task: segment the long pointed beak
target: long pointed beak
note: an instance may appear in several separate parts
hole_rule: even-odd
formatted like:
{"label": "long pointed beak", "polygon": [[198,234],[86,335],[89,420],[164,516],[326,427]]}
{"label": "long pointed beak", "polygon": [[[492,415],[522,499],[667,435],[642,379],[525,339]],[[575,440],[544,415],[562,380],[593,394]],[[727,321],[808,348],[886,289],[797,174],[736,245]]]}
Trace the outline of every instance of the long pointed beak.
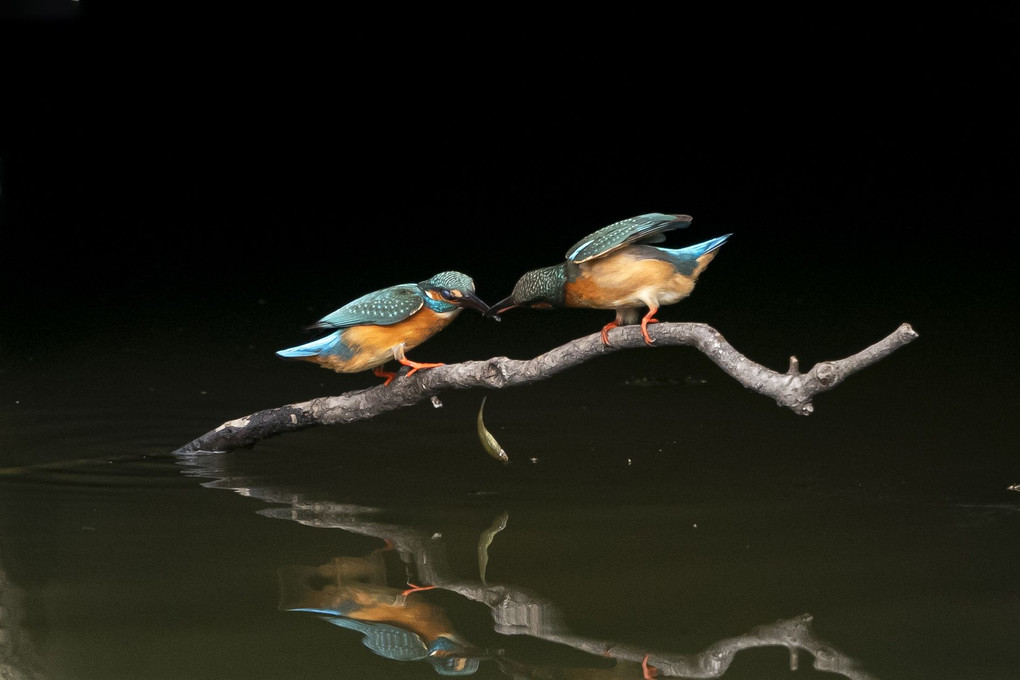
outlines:
{"label": "long pointed beak", "polygon": [[457,301],[458,306],[474,309],[487,316],[491,308],[475,294],[471,292],[465,292]]}
{"label": "long pointed beak", "polygon": [[486,316],[494,317],[498,319],[498,315],[510,309],[517,307],[518,303],[513,300],[513,296],[511,295],[491,306],[486,314]]}

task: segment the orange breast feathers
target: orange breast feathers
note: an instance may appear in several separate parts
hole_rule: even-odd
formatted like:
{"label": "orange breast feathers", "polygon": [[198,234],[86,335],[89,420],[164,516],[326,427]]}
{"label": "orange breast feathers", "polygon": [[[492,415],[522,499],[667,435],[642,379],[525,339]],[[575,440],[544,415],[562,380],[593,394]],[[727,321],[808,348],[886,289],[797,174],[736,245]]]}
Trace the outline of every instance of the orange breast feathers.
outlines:
{"label": "orange breast feathers", "polygon": [[329,367],[340,372],[356,372],[376,367],[394,359],[394,348],[402,345],[405,351],[418,346],[450,324],[461,310],[444,313],[437,313],[426,307],[424,307],[407,319],[392,325],[365,325],[352,327],[343,331],[343,342],[353,351],[353,356],[347,361],[335,361],[340,358],[335,356]]}
{"label": "orange breast feathers", "polygon": [[453,625],[442,610],[418,597],[402,598],[399,590],[391,589],[396,596],[393,604],[382,603],[361,607],[347,614],[349,618],[364,621],[390,624],[417,634],[430,643],[442,636],[456,638]]}
{"label": "orange breast feathers", "polygon": [[690,294],[694,287],[694,280],[677,272],[669,263],[658,259],[637,257],[633,252],[625,250],[580,264],[580,274],[574,282],[567,284],[565,302],[567,307],[584,307],[604,309],[616,309],[624,307],[651,306],[657,307],[677,302]]}

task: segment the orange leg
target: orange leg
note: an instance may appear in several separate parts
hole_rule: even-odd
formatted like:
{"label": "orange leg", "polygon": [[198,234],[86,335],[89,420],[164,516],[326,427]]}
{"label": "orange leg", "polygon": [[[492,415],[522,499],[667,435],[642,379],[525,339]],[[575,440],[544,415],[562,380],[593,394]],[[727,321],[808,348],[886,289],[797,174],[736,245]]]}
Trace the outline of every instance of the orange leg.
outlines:
{"label": "orange leg", "polygon": [[411,583],[408,583],[409,588],[403,591],[400,595],[406,596],[412,593],[426,590],[430,590],[435,588],[438,586],[418,586]]}
{"label": "orange leg", "polygon": [[653,342],[647,331],[647,325],[650,323],[658,323],[657,319],[653,318],[655,313],[658,311],[658,307],[652,307],[642,319],[641,324],[642,333],[647,344],[651,345]]}
{"label": "orange leg", "polygon": [[407,373],[407,377],[411,377],[417,370],[436,367],[446,365],[442,363],[421,363],[412,361],[403,356],[398,359],[400,363],[411,368],[411,370]]}
{"label": "orange leg", "polygon": [[381,366],[373,368],[373,374],[377,376],[387,378],[383,384],[384,386],[389,384],[396,377],[397,373],[383,370]]}
{"label": "orange leg", "polygon": [[648,663],[649,654],[646,654],[642,661],[643,678],[646,680],[651,680],[658,676],[658,669]]}
{"label": "orange leg", "polygon": [[619,321],[618,319],[609,323],[604,326],[601,332],[601,339],[604,345],[609,345],[608,331],[619,326]]}

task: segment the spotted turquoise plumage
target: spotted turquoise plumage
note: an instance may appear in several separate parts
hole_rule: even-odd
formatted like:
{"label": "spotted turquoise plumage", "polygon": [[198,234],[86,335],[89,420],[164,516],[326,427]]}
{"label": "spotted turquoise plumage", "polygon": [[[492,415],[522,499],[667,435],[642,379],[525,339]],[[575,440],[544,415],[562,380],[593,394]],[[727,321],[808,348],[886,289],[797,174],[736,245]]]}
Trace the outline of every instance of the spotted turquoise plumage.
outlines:
{"label": "spotted turquoise plumage", "polygon": [[687,215],[675,215],[660,213],[648,213],[613,223],[583,238],[568,250],[566,257],[568,261],[579,263],[608,254],[625,246],[644,243],[658,243],[665,240],[664,232],[688,227],[694,219]]}
{"label": "spotted turquoise plumage", "polygon": [[442,364],[423,364],[406,359],[405,351],[416,347],[450,324],[463,308],[471,308],[486,314],[490,308],[475,295],[475,287],[471,278],[459,272],[445,271],[417,284],[399,284],[363,295],[322,318],[307,328],[330,330],[329,334],[301,345],[277,351],[277,355],[284,358],[311,361],[337,372],[353,373],[372,368],[379,376],[387,376],[387,385],[396,374],[380,370],[381,366],[392,359],[410,368],[409,376],[419,369],[434,367]]}
{"label": "spotted turquoise plumage", "polygon": [[391,325],[409,317],[424,306],[424,298],[421,290],[417,284],[400,284],[366,294],[324,317],[308,328],[314,329],[323,328],[341,328],[360,324]]}
{"label": "spotted turquoise plumage", "polygon": [[471,278],[459,272],[450,271],[438,274],[425,281],[415,284],[400,284],[366,294],[336,310],[309,327],[313,329],[333,329],[365,324],[380,325],[390,325],[408,318],[427,304],[432,310],[440,313],[453,311],[458,308],[455,304],[441,300],[436,300],[426,295],[425,291],[429,289],[475,291],[474,283]]}

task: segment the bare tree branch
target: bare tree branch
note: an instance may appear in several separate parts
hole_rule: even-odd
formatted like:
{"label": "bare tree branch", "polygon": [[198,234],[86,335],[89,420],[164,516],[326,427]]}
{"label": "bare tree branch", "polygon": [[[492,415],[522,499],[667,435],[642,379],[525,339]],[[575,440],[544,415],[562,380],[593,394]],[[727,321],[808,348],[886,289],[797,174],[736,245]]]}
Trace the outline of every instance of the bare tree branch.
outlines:
{"label": "bare tree branch", "polygon": [[[178,449],[177,453],[222,451],[251,446],[268,437],[313,426],[348,423],[371,418],[382,413],[412,405],[428,398],[438,401],[436,395],[444,390],[480,388],[499,389],[527,384],[548,378],[566,369],[619,350],[647,347],[637,325],[615,329],[611,336],[612,346],[603,345],[598,333],[571,341],[530,360],[515,360],[503,357],[447,365],[417,372],[409,380],[403,375],[389,384],[265,410],[227,422]],[[659,323],[649,328],[656,347],[683,345],[695,347],[746,388],[773,399],[779,404],[802,416],[812,414],[814,395],[830,390],[854,373],[878,361],[919,336],[908,324],[903,324],[890,335],[862,351],[843,359],[821,362],[802,374],[796,357],[791,357],[789,371],[778,373],[752,361],[738,352],[713,327],[698,323]]]}

